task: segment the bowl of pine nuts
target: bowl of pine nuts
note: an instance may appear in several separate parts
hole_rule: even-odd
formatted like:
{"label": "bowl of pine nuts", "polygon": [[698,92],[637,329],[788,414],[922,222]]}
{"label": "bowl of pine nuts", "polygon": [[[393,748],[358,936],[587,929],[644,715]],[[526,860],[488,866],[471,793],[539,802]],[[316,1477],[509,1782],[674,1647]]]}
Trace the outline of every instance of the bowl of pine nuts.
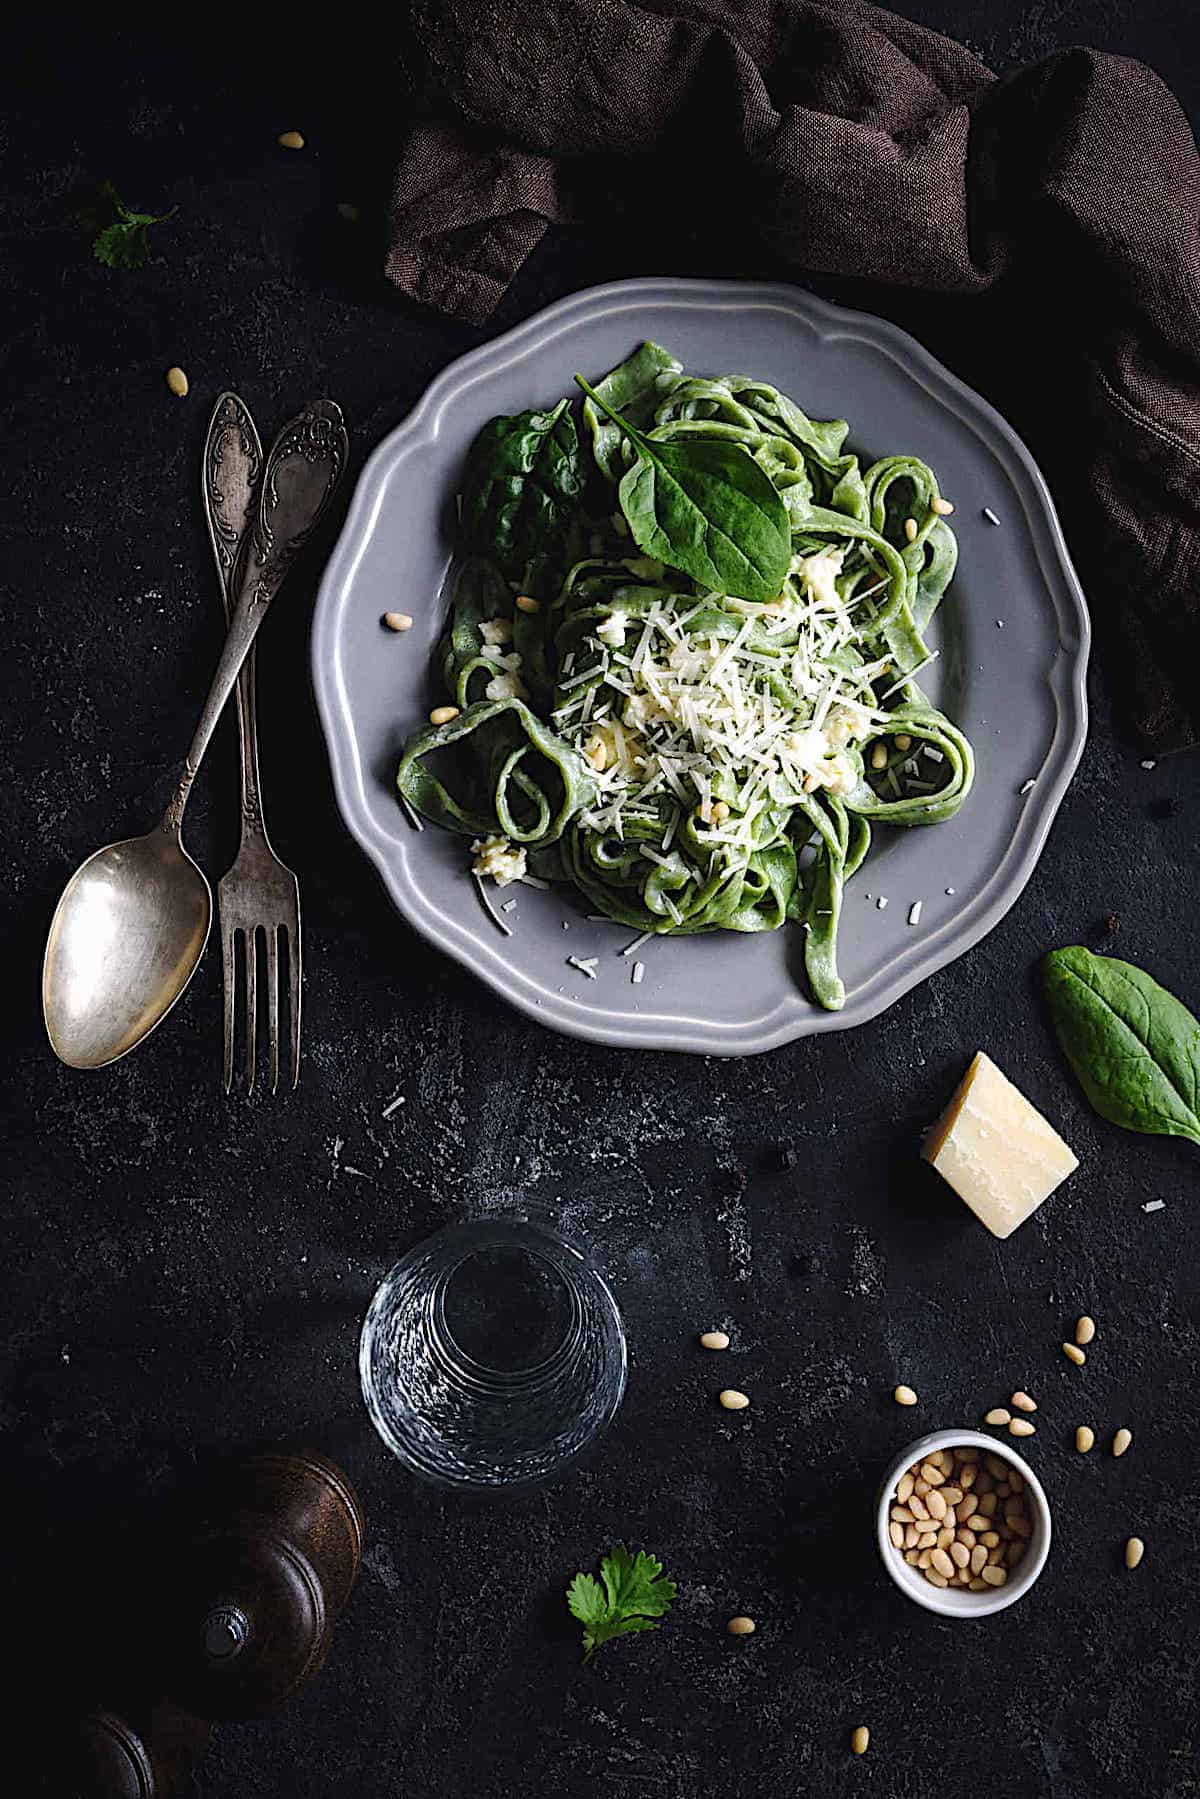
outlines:
{"label": "bowl of pine nuts", "polygon": [[1025,1460],[1003,1442],[969,1429],[937,1431],[917,1440],[897,1455],[885,1474],[878,1500],[877,1539],[884,1566],[899,1588],[913,1601],[943,1616],[965,1618],[989,1615],[1012,1605],[1031,1588],[1046,1563],[1051,1541],[1051,1509],[1041,1484]]}

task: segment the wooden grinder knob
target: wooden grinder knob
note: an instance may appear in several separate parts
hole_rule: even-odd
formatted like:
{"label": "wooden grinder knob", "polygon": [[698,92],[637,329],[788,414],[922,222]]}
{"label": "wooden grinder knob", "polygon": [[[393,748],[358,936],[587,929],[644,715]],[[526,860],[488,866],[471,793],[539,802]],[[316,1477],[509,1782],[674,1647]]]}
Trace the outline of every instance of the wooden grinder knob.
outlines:
{"label": "wooden grinder knob", "polygon": [[261,1455],[232,1469],[209,1493],[178,1538],[166,1545],[164,1616],[170,1696],[190,1713],[209,1719],[254,1717],[278,1707],[318,1670],[327,1652],[334,1622],[349,1595],[361,1560],[363,1525],[358,1501],[344,1473],[322,1456],[309,1452]]}

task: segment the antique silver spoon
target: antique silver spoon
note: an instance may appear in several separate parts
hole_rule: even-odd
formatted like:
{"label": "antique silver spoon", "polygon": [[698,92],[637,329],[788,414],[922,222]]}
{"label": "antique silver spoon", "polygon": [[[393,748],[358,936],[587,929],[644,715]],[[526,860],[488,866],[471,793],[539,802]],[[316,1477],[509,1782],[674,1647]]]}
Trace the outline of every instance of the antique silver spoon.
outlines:
{"label": "antique silver spoon", "polygon": [[347,463],[348,441],[340,409],[330,400],[316,402],[285,426],[268,453],[255,522],[249,539],[224,649],[177,787],[159,825],[147,835],[110,844],[86,860],[66,885],[51,923],[43,970],[43,1010],[50,1043],[62,1061],[73,1067],[96,1068],[118,1059],[141,1042],[178,1000],[199,962],[212,923],[212,894],[205,876],[181,844],[182,821],[190,790],[220,714],[257,631],[294,558],[315,527]]}

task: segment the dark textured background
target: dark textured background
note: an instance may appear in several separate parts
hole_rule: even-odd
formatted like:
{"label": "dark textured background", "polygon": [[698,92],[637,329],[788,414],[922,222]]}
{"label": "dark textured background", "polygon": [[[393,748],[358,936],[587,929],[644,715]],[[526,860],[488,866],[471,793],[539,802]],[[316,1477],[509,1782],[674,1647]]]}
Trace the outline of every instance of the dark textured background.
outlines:
{"label": "dark textured background", "polygon": [[[1001,928],[863,1032],[814,1040],[743,1064],[612,1052],[550,1037],[424,948],[396,920],[335,817],[307,683],[306,634],[317,558],[281,599],[262,637],[263,749],[269,820],[281,854],[300,871],[307,934],[306,1064],[297,1096],[222,1098],[218,967],[211,951],[179,1011],[142,1051],[93,1078],[58,1067],[41,1034],[36,973],[48,914],[67,871],[94,845],[147,825],[162,805],[220,645],[219,608],[196,498],[199,453],[212,396],[234,385],[268,429],[318,391],[344,403],[359,460],[478,333],[402,306],[378,276],[383,196],[404,116],[389,97],[390,62],[370,33],[251,55],[244,39],[98,34],[61,18],[11,49],[3,110],[7,461],[0,817],[8,857],[2,1411],[7,1609],[21,1618],[27,1691],[60,1718],[69,1688],[104,1671],[112,1629],[79,1581],[93,1533],[120,1532],[213,1452],[289,1434],[318,1443],[345,1463],[370,1513],[366,1565],[327,1668],[300,1701],[270,1723],[221,1729],[194,1786],[207,1799],[261,1796],[709,1795],[1000,1790],[1055,1799],[1196,1791],[1197,1293],[1196,1150],[1122,1135],[1093,1119],[1056,1058],[1032,977],[1038,954],[1121,916],[1117,946],[1197,1004],[1195,757],[1146,771],[1114,730],[1098,674],[1092,740],[1036,877]],[[532,1200],[603,1258],[623,1303],[633,1362],[628,1398],[605,1445],[557,1485],[498,1504],[450,1498],[411,1483],[375,1441],[357,1400],[357,1324],[373,1286],[399,1250],[452,1214]],[[917,1429],[969,1421],[1021,1384],[1042,1401],[1032,1454],[1056,1507],[1050,1569],[1025,1603],[979,1627],[942,1623],[903,1602],[871,1559],[871,1494],[881,1463]],[[916,1157],[918,1133],[981,1045],[1062,1125],[1082,1169],[1011,1242],[994,1243]],[[901,10],[965,38],[998,70],[1077,41],[1143,56],[1200,112],[1191,0],[989,5],[913,0]],[[682,1587],[669,1626],[581,1668],[562,1586],[619,1536],[657,1549]],[[555,235],[520,277],[496,329],[591,281],[642,272],[771,274],[731,240],[665,240]],[[70,217],[80,196],[108,176],[137,205],[179,204],[140,275],[101,270]],[[896,315],[1006,403],[980,317],[908,297]],[[225,730],[189,813],[189,844],[215,877],[235,845],[232,737]],[[1078,1421],[1135,1430],[1128,1458],[1073,1455]],[[1057,1345],[1084,1308],[1101,1330],[1085,1371],[1070,1368]],[[695,1332],[722,1321],[735,1347],[719,1365],[694,1348]],[[750,1412],[724,1415],[713,1394],[731,1380],[754,1396]],[[1119,1547],[1133,1529],[1149,1544],[1142,1569],[1126,1574]],[[760,1621],[752,1641],[728,1640],[723,1621],[743,1609]],[[190,399],[169,397],[162,371],[178,361],[191,377]],[[900,1378],[920,1391],[920,1410],[901,1414],[888,1397]],[[873,1730],[865,1761],[847,1756],[848,1731],[862,1720]],[[301,156],[274,147],[294,126],[310,140]],[[780,1142],[799,1150],[793,1172],[774,1166]]]}

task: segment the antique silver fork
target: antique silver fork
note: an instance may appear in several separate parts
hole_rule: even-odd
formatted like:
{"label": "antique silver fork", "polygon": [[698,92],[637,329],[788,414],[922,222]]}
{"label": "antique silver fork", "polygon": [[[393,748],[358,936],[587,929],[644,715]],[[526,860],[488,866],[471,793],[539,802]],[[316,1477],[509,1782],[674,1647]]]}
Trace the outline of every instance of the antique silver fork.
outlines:
{"label": "antique silver fork", "polygon": [[[299,890],[296,875],[275,855],[265,827],[261,799],[256,722],[256,658],[253,646],[240,672],[236,690],[241,772],[241,842],[235,862],[218,884],[224,999],[224,1087],[227,1094],[233,1086],[238,987],[244,992],[245,1082],[247,1093],[254,1088],[258,1007],[259,934],[265,951],[267,1030],[272,1093],[277,1090],[280,1058],[280,1010],[279,971],[281,952],[286,955],[292,1087],[299,1081],[302,969]],[[240,397],[227,392],[219,397],[210,424],[203,458],[203,498],[209,533],[227,618],[244,545],[254,518],[264,453],[252,417]]]}

